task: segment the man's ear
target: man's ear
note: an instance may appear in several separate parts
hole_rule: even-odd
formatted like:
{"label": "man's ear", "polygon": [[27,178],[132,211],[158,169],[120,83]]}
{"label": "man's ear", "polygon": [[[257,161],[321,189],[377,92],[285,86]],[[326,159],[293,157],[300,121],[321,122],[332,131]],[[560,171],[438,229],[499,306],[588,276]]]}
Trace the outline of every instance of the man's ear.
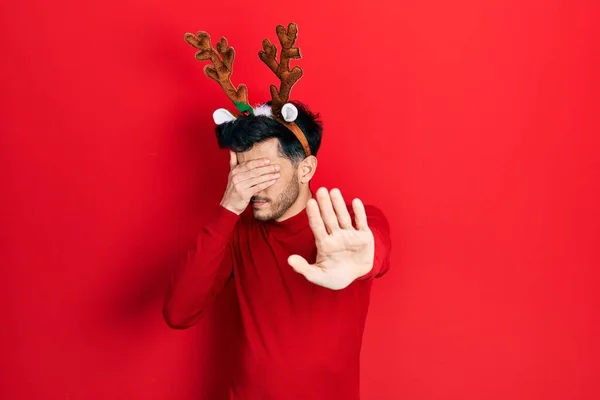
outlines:
{"label": "man's ear", "polygon": [[318,161],[316,157],[311,155],[302,160],[298,166],[298,176],[300,183],[308,184],[313,177],[317,169]]}

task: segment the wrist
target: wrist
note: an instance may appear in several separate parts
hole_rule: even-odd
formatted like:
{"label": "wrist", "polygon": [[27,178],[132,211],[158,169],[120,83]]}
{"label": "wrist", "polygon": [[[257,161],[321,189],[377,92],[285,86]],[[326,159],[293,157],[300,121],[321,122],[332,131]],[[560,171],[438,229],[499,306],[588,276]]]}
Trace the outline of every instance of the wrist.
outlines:
{"label": "wrist", "polygon": [[358,279],[363,277],[367,275],[371,272],[373,268],[373,264],[371,263],[372,264],[362,266],[358,268],[357,269],[355,279]]}
{"label": "wrist", "polygon": [[222,207],[238,215],[240,215],[243,211],[236,208],[227,203],[226,201],[222,200],[220,204]]}

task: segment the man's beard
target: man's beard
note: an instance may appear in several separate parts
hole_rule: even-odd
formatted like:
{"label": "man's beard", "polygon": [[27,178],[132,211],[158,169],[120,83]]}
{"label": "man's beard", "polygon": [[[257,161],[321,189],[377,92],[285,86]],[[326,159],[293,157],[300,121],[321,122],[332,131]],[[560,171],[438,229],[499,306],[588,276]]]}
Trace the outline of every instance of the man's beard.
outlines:
{"label": "man's beard", "polygon": [[292,180],[282,193],[278,197],[275,201],[271,202],[270,201],[272,209],[269,215],[261,215],[255,216],[256,219],[264,222],[278,219],[294,204],[297,199],[299,195],[299,189],[298,178],[296,174],[294,174]]}

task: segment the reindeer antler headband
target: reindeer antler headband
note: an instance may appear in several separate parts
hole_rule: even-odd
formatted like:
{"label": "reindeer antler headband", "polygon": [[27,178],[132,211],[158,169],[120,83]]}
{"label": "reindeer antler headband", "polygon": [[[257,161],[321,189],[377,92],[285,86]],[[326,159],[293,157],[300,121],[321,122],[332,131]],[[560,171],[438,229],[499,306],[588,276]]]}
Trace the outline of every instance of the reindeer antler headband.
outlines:
{"label": "reindeer antler headband", "polygon": [[[229,46],[226,38],[222,37],[215,50],[212,46],[209,33],[202,31],[195,34],[185,33],[185,41],[199,50],[195,56],[198,61],[210,60],[212,64],[204,66],[204,71],[207,76],[217,82],[232,101],[241,115],[264,115],[272,118],[292,131],[302,145],[307,157],[311,154],[309,145],[305,135],[295,122],[298,114],[297,108],[292,104],[288,102],[291,90],[294,85],[301,77],[303,73],[302,69],[297,66],[290,70],[290,60],[301,58],[300,49],[294,46],[297,39],[298,29],[296,23],[290,23],[287,30],[281,25],[277,26],[276,31],[282,47],[279,62],[276,60],[277,48],[267,39],[262,40],[263,50],[259,52],[260,59],[273,71],[280,81],[279,90],[275,85],[271,85],[270,89],[272,100],[271,109],[264,107],[253,108],[249,105],[247,87],[241,83],[236,89],[231,80],[235,55],[235,49]],[[220,108],[213,113],[213,119],[218,125],[235,120],[237,118],[227,110]]]}

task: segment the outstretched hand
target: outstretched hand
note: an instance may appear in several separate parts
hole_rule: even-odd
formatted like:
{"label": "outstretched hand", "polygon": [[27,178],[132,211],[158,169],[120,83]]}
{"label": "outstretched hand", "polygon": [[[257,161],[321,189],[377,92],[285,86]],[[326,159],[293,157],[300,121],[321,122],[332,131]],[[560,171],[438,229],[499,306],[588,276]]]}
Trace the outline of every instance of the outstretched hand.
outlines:
{"label": "outstretched hand", "polygon": [[352,205],[355,217],[353,226],[351,217],[341,193],[338,189],[333,189],[330,193],[324,188],[320,188],[316,194],[316,198],[308,201],[306,210],[311,228],[315,237],[317,252],[315,264],[309,264],[306,259],[298,255],[293,255],[288,258],[288,262],[295,271],[305,276],[307,280],[320,286],[335,290],[343,289],[352,283],[356,279],[368,273],[373,268],[374,254],[374,236],[368,226],[366,213],[363,203],[358,199],[353,200]]}

